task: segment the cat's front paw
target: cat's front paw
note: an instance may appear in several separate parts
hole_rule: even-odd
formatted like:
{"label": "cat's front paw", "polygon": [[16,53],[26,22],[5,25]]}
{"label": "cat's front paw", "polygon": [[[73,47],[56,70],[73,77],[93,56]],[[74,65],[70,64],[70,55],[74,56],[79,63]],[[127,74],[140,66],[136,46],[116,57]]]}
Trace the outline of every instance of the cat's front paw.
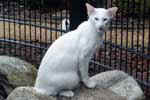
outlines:
{"label": "cat's front paw", "polygon": [[74,96],[74,92],[70,90],[71,91],[67,90],[69,91],[64,91],[60,92],[59,96],[60,94],[60,96],[69,97],[73,97]]}
{"label": "cat's front paw", "polygon": [[96,86],[96,82],[94,81],[90,81],[89,83],[88,81],[87,87],[90,88],[95,88]]}
{"label": "cat's front paw", "polygon": [[95,88],[97,84],[96,82],[89,79],[90,80],[88,80],[85,82],[83,83],[85,84],[87,88]]}

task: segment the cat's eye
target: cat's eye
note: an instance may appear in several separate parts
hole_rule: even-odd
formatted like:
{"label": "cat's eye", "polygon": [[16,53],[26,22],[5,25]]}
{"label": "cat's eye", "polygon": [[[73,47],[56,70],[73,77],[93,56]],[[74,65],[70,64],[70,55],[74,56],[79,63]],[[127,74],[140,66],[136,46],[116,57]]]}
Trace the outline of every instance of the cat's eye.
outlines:
{"label": "cat's eye", "polygon": [[103,21],[107,21],[107,18],[104,18]]}
{"label": "cat's eye", "polygon": [[100,19],[96,17],[95,16],[95,20],[98,21]]}

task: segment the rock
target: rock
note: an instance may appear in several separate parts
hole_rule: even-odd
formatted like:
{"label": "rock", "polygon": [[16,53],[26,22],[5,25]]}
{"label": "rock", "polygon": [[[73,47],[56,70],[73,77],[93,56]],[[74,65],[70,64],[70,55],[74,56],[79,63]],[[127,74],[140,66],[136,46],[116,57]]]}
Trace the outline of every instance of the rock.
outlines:
{"label": "rock", "polygon": [[[13,87],[14,88],[20,86],[33,86],[34,82],[35,82],[37,70],[36,70],[35,66],[32,65],[24,61],[14,57],[4,56],[0,56],[0,73],[4,74],[8,80],[8,81]],[[8,87],[5,87],[5,91],[6,90],[8,94],[13,90]]]}
{"label": "rock", "polygon": [[91,76],[91,80],[93,80],[97,82],[98,83],[98,87],[107,88],[108,88],[123,80],[128,77],[128,75],[121,71],[114,70],[116,71],[109,71],[103,72],[92,77]]}
{"label": "rock", "polygon": [[127,74],[121,71],[115,70],[113,71],[107,71],[96,75],[92,77],[91,76],[91,80],[96,81],[98,83],[97,87],[106,88],[112,91],[120,96],[126,97],[127,99],[128,100],[143,100],[144,98],[144,94],[137,82],[130,76]]}
{"label": "rock", "polygon": [[114,93],[111,91],[107,89],[101,89],[103,88],[95,89],[88,89],[84,87],[80,87],[82,88],[76,90],[75,92],[75,96],[71,98],[64,97],[58,96],[57,97],[49,96],[44,95],[36,93],[36,90],[34,88],[30,87],[18,87],[20,88],[16,88],[8,97],[7,100],[126,100],[125,98],[118,96]]}
{"label": "rock", "polygon": [[139,86],[136,82],[132,77],[129,77],[123,80],[124,81],[119,82],[113,86],[109,88],[111,90],[121,96],[125,96],[129,99],[127,100],[140,100],[144,99],[144,95],[143,92]]}
{"label": "rock", "polygon": [[8,92],[13,90],[13,86],[12,88],[11,83],[10,85],[6,77],[6,76],[1,73],[0,74],[0,100],[3,100],[7,98],[8,94]]}
{"label": "rock", "polygon": [[143,100],[144,98],[144,94],[140,87],[134,79],[130,76],[122,71],[115,70],[113,71],[107,71],[96,75],[91,77],[91,80],[97,82],[97,88],[95,89],[89,89],[85,88],[82,84],[78,89],[75,90],[75,95],[73,98],[57,97],[48,96],[40,94],[37,93],[34,88],[30,87],[21,87],[17,88],[8,96],[7,100]]}

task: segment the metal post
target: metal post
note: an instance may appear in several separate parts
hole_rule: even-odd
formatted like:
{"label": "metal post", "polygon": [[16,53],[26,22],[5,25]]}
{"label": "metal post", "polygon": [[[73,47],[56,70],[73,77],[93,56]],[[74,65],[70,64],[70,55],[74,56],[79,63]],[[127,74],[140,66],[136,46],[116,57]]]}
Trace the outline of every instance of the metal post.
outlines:
{"label": "metal post", "polygon": [[84,21],[87,20],[86,6],[85,5],[86,1],[84,0],[71,0],[70,16],[70,30],[72,30],[76,29],[79,24]]}

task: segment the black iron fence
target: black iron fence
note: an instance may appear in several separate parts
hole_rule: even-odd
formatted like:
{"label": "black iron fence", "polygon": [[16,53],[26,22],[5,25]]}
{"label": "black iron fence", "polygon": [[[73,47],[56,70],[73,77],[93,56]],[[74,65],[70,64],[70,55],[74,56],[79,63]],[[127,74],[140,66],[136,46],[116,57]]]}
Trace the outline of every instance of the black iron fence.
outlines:
{"label": "black iron fence", "polygon": [[0,3],[0,54],[3,55],[17,56],[30,62],[37,65],[39,64],[45,52],[52,42],[56,39],[63,34],[68,31],[70,24],[70,29],[77,28],[78,24],[87,19],[85,4],[85,2],[89,2],[95,6],[107,8],[113,6],[118,6],[119,10],[116,17],[111,25],[110,31],[105,34],[104,39],[104,45],[99,51],[98,55],[94,55],[94,56],[90,63],[90,74],[92,75],[103,71],[117,69],[122,70],[128,73],[134,77],[140,84],[148,98],[150,95],[150,0],[106,0],[104,3],[104,0],[58,0],[1,0]]}
{"label": "black iron fence", "polygon": [[[52,6],[53,7],[47,7],[49,6],[44,7],[45,4],[42,5],[42,0],[37,0],[39,1],[33,0],[1,0],[0,3],[0,33],[1,53],[2,53],[14,56],[18,56],[28,60],[33,63],[38,64],[40,63],[40,60],[44,52],[43,50],[46,50],[48,46],[62,34],[67,30],[62,30],[62,24],[63,20],[67,19],[68,21],[69,15],[69,4],[64,2],[61,3],[63,4],[59,4],[58,0],[51,0],[55,2],[50,2]],[[34,7],[34,2],[41,2],[39,3]]]}

